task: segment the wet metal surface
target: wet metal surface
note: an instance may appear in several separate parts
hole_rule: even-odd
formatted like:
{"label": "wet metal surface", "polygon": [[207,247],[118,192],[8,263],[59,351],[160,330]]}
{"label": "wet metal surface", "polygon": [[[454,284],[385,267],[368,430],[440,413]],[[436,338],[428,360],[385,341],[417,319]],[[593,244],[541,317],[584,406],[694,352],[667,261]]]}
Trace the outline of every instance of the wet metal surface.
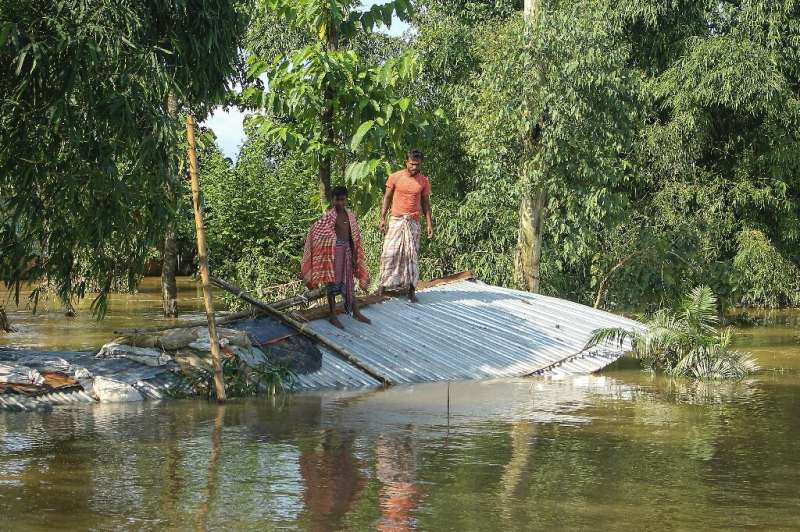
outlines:
{"label": "wet metal surface", "polygon": [[[563,375],[592,373],[621,357],[623,350],[600,348],[581,353],[592,331],[601,327],[636,327],[637,323],[622,317],[565,300],[497,287],[473,281],[460,281],[419,292],[420,303],[414,305],[400,298],[367,307],[363,313],[373,321],[368,325],[343,316],[344,332],[324,320],[313,321],[311,327],[343,347],[396,384],[433,381],[485,379],[541,374]],[[333,356],[323,349],[327,359]]]}

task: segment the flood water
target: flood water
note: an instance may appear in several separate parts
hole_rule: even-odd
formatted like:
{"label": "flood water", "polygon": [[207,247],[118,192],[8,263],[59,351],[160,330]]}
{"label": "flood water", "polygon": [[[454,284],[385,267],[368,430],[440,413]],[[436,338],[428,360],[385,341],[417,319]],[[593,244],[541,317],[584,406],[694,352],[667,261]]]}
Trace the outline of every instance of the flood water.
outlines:
{"label": "flood water", "polygon": [[[49,413],[0,413],[0,530],[64,529],[121,530],[186,529],[323,530],[362,530],[701,529],[753,528],[763,530],[800,529],[800,328],[800,316],[784,312],[742,327],[741,347],[755,353],[765,370],[741,383],[693,383],[653,377],[626,360],[596,376],[560,380],[530,379],[407,386],[380,390],[302,394],[231,402],[223,407],[199,401],[60,407]],[[61,339],[49,339],[30,324],[25,337],[47,347],[84,345],[79,337],[60,331]],[[154,305],[135,304],[136,312],[157,314],[158,293]],[[85,347],[106,341],[93,328]]]}
{"label": "flood water", "polygon": [[163,316],[161,304],[160,278],[148,277],[142,281],[137,294],[115,294],[110,297],[108,312],[101,322],[93,317],[90,307],[93,298],[88,297],[76,305],[75,317],[66,317],[60,304],[52,298],[42,299],[33,313],[28,301],[29,291],[21,291],[19,308],[0,290],[0,302],[4,303],[9,320],[16,332],[0,336],[0,347],[23,347],[45,351],[74,351],[95,349],[114,338],[116,329],[143,327],[166,326],[185,320],[197,319],[205,317],[201,285],[188,277],[178,278],[180,320],[168,319]]}

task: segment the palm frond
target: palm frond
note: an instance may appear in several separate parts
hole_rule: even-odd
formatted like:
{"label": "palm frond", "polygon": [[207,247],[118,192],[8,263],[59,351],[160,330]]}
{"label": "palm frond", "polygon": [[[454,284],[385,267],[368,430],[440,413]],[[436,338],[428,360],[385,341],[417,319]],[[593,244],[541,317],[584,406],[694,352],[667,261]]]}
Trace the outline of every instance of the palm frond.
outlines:
{"label": "palm frond", "polygon": [[629,330],[618,328],[595,329],[585,349],[607,342],[620,348],[630,339],[633,355],[651,368],[662,370],[672,375],[691,377],[697,379],[740,379],[758,370],[758,366],[749,354],[730,350],[734,333],[732,327],[718,330],[717,299],[708,286],[698,286],[685,296],[677,312],[661,309],[644,322],[644,330]]}
{"label": "palm frond", "polygon": [[634,343],[634,339],[638,333],[622,328],[601,328],[593,331],[583,350],[587,350],[601,344],[609,344],[614,345],[618,348],[622,348],[626,340],[630,340]]}
{"label": "palm frond", "polygon": [[717,306],[717,299],[710,287],[706,286],[698,286],[682,299],[680,310],[688,326],[698,331],[703,330],[707,331],[712,329],[718,323]]}

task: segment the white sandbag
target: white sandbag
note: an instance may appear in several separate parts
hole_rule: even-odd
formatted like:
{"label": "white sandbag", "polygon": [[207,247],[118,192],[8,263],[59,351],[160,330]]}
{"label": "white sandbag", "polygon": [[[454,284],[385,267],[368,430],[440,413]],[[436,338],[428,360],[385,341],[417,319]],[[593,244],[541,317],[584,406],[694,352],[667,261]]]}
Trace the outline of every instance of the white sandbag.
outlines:
{"label": "white sandbag", "polygon": [[98,376],[93,379],[92,389],[93,395],[98,401],[103,403],[124,402],[133,402],[142,401],[145,399],[138,390],[129,384],[103,376]]}
{"label": "white sandbag", "polygon": [[131,346],[112,342],[103,346],[97,354],[96,358],[125,358],[152,367],[158,367],[166,365],[173,360],[171,356],[164,352],[156,349]]}

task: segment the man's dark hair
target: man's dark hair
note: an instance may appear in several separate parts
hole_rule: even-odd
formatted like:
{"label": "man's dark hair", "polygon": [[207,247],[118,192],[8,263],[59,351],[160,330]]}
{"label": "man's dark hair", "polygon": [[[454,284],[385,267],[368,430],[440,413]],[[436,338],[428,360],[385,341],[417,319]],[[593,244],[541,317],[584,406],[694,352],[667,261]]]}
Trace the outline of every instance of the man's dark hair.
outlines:
{"label": "man's dark hair", "polygon": [[333,189],[331,197],[333,198],[348,197],[348,191],[346,187],[344,186],[338,186]]}
{"label": "man's dark hair", "polygon": [[421,150],[417,149],[412,149],[407,152],[407,160],[414,161],[421,161],[425,158]]}

